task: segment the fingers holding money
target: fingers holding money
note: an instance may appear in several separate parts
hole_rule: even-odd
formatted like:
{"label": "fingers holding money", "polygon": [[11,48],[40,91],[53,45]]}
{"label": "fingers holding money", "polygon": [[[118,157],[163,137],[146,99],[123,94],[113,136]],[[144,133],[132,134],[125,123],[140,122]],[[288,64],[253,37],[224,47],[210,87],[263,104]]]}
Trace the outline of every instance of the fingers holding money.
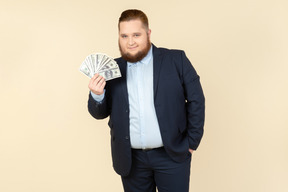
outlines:
{"label": "fingers holding money", "polygon": [[89,87],[89,88],[94,94],[99,95],[103,94],[104,92],[104,88],[106,84],[106,82],[104,78],[105,77],[103,77],[97,73],[90,79],[88,87]]}

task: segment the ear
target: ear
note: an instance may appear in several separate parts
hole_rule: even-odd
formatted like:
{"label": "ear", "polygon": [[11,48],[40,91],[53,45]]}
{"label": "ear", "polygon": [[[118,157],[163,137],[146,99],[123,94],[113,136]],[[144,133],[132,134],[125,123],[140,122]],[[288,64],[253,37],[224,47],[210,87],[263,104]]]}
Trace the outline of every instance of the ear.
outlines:
{"label": "ear", "polygon": [[151,29],[149,29],[147,33],[147,34],[150,40],[151,33]]}

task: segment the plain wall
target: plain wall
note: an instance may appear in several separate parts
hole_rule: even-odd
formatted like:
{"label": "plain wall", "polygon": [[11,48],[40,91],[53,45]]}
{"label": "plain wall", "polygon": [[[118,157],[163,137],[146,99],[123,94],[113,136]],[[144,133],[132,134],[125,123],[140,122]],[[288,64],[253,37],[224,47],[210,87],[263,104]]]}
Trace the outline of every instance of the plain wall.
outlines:
{"label": "plain wall", "polygon": [[160,0],[132,1],[54,0],[38,1],[28,0],[16,1],[0,0],[0,7],[0,126],[0,192],[74,192],[123,191],[120,177],[113,171],[110,150],[110,137],[107,119],[98,121],[92,118],[87,111],[88,85],[89,79],[79,72],[79,67],[87,55],[96,52],[105,53],[113,57],[119,57],[117,22],[122,11],[129,8],[141,9],[149,16],[152,42],[157,46],[184,50],[200,76],[206,99],[206,112],[205,133],[200,146],[193,155],[190,189],[196,192],[286,192],[288,176],[288,76],[288,2],[284,0],[182,0],[174,1]]}

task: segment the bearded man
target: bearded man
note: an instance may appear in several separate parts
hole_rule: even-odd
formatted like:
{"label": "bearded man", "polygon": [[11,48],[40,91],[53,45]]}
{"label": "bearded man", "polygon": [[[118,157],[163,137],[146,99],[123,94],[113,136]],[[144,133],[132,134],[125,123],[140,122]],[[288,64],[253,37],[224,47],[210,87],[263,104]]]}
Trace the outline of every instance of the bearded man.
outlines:
{"label": "bearded man", "polygon": [[91,115],[97,119],[109,118],[108,124],[110,128],[112,157],[114,170],[121,176],[124,192],[156,192],[156,187],[159,192],[189,192],[189,187],[191,159],[192,153],[199,146],[203,133],[205,109],[205,99],[198,75],[183,51],[158,48],[150,42],[151,32],[149,28],[147,16],[141,10],[131,9],[122,12],[118,22],[119,38],[119,48],[122,57],[115,59],[119,66],[122,77],[106,82],[104,78],[97,74],[91,79],[88,86],[90,90],[88,105],[88,109]]}

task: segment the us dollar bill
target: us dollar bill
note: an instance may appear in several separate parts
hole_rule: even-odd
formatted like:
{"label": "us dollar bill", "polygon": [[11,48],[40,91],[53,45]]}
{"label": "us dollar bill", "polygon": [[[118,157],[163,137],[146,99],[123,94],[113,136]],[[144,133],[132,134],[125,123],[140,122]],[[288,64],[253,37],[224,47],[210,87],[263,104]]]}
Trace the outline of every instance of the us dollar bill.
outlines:
{"label": "us dollar bill", "polygon": [[117,78],[121,77],[121,74],[119,68],[116,68],[112,69],[99,71],[99,75],[103,76],[104,77],[106,81]]}
{"label": "us dollar bill", "polygon": [[91,78],[97,73],[105,78],[106,81],[117,78],[121,77],[121,73],[119,67],[117,63],[113,58],[101,53],[95,53],[97,54],[92,54],[88,55],[82,63],[79,70],[88,77]]}
{"label": "us dollar bill", "polygon": [[81,64],[83,65],[81,65],[79,70],[84,74],[90,78],[91,78],[95,75],[93,74],[92,73],[88,66],[84,63]]}

